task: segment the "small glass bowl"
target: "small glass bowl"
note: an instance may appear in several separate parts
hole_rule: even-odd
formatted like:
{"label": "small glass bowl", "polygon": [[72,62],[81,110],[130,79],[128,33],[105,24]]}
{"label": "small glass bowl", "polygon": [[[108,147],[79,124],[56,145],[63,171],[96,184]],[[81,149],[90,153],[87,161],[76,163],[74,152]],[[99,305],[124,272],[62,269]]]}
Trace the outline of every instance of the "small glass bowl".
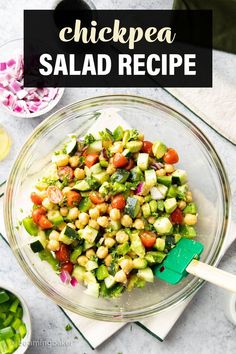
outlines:
{"label": "small glass bowl", "polygon": [[[85,294],[84,287],[80,285],[74,288],[64,285],[48,264],[39,260],[38,256],[32,253],[28,244],[29,240],[23,228],[16,229],[18,220],[22,219],[21,208],[27,212],[31,209],[30,194],[35,181],[43,174],[43,169],[49,164],[52,152],[58,149],[66,139],[67,134],[75,134],[82,137],[91,128],[96,121],[101,110],[109,108],[117,112],[126,120],[128,124],[144,133],[146,140],[161,140],[178,151],[180,158],[179,168],[183,168],[187,171],[189,178],[189,184],[198,207],[198,235],[197,239],[203,243],[205,248],[201,259],[208,264],[216,265],[219,260],[220,251],[228,229],[231,210],[231,198],[229,185],[223,165],[211,143],[197,127],[181,114],[167,106],[156,101],[141,97],[125,95],[112,95],[87,99],[67,106],[52,115],[38,126],[26,142],[19,154],[12,169],[8,180],[4,204],[5,224],[11,247],[21,266],[25,272],[41,290],[59,305],[75,313],[99,320],[114,321],[134,321],[161,312],[179,304],[196,292],[204,282],[190,275],[177,285],[173,286],[156,279],[153,284],[149,284],[143,289],[136,289],[131,292],[125,292],[120,298],[108,300],[101,298],[96,299]],[[111,116],[116,128],[115,118]]]}

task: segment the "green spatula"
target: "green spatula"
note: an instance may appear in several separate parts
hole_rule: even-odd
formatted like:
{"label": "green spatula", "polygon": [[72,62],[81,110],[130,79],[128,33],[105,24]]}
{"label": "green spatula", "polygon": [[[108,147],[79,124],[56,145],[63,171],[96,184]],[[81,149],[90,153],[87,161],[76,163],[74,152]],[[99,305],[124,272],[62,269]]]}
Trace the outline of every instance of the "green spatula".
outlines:
{"label": "green spatula", "polygon": [[197,242],[190,239],[186,239],[182,238],[177,244],[169,253],[164,261],[159,265],[154,268],[154,273],[156,277],[161,279],[171,284],[177,284],[190,273],[191,274],[233,292],[236,292],[236,276],[214,267],[199,261],[200,256],[203,251],[204,247],[200,242]]}

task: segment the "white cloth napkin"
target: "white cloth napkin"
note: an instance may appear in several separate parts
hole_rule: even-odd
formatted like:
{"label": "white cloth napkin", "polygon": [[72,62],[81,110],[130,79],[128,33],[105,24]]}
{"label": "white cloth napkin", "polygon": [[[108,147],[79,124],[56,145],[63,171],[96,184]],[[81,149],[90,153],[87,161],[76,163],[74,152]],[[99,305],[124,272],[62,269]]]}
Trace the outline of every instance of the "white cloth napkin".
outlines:
{"label": "white cloth napkin", "polygon": [[235,70],[236,66],[236,55],[228,53],[213,50],[213,88],[166,88],[166,90],[183,103],[218,132],[236,145],[236,74]]}
{"label": "white cloth napkin", "polygon": [[[102,321],[92,320],[73,313],[65,309],[62,309],[66,315],[67,315],[84,338],[85,338],[92,348],[96,348],[109,338],[126,324],[124,323],[104,322]],[[191,300],[190,298],[170,310],[164,311],[157,315],[138,322],[139,325],[160,340],[163,341],[177,320]],[[110,109],[102,112],[97,121],[90,130],[90,132],[95,132],[100,131],[106,128],[113,130],[114,126],[121,125],[125,128],[129,128],[128,124],[121,118],[116,109]],[[224,243],[220,257],[221,258],[229,246],[236,237],[236,228],[233,224],[229,233]],[[3,217],[3,208],[2,203],[3,197],[0,200],[0,233],[3,237],[7,236],[4,228]]]}

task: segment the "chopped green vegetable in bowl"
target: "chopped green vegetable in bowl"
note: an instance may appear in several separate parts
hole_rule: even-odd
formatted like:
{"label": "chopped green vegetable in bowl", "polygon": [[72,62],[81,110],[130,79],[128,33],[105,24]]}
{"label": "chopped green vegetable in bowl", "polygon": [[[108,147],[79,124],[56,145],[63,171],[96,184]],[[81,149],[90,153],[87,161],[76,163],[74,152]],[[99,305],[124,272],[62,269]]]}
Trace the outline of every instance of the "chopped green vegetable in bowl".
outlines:
{"label": "chopped green vegetable in bowl", "polygon": [[153,266],[162,262],[168,253],[182,237],[192,238],[196,236],[197,208],[188,185],[186,172],[174,166],[180,160],[177,151],[158,140],[153,142],[146,141],[142,133],[134,129],[126,130],[119,126],[112,132],[106,128],[96,136],[89,134],[79,140],[73,135],[60,151],[53,153],[49,176],[41,178],[36,184],[31,196],[33,206],[30,215],[22,221],[27,232],[34,237],[30,246],[33,252],[38,254],[42,261],[47,261],[60,276],[62,281],[76,287],[79,282],[86,287],[85,294],[97,297],[118,297],[125,291],[131,291],[134,287],[143,288],[146,282],[154,282]]}
{"label": "chopped green vegetable in bowl", "polygon": [[0,286],[0,353],[2,354],[15,353],[22,354],[26,351],[30,341],[31,333],[31,326],[29,314],[28,310],[24,301],[20,296],[7,289]]}

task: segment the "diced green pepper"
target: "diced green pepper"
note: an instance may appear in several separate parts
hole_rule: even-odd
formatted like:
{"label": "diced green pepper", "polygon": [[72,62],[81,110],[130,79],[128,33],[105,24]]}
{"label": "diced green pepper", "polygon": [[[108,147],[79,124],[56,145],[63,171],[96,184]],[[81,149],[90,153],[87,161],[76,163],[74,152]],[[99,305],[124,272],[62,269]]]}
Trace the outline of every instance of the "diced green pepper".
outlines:
{"label": "diced green pepper", "polygon": [[0,329],[0,340],[2,340],[13,337],[14,336],[14,332],[12,328],[9,326],[10,327],[6,327],[2,329]]}
{"label": "diced green pepper", "polygon": [[2,290],[1,292],[0,290],[0,304],[8,301],[9,300],[9,296],[6,291]]}
{"label": "diced green pepper", "polygon": [[83,198],[79,204],[79,206],[78,207],[81,212],[86,212],[91,208],[92,204],[92,203],[89,197],[84,197],[86,198]]}
{"label": "diced green pepper", "polygon": [[22,324],[19,328],[18,330],[21,337],[22,338],[24,338],[27,332],[25,324]]}
{"label": "diced green pepper", "polygon": [[59,263],[57,259],[53,257],[53,256],[50,251],[44,250],[42,252],[41,250],[38,254],[41,260],[44,261],[48,262],[56,272],[58,269]]}
{"label": "diced green pepper", "polygon": [[82,245],[74,249],[70,256],[70,260],[72,263],[76,263],[77,262],[77,258],[82,254],[83,250],[83,246]]}
{"label": "diced green pepper", "polygon": [[102,264],[102,265],[99,266],[96,272],[96,276],[99,281],[103,280],[107,277],[108,277],[109,274],[106,266]]}
{"label": "diced green pepper", "polygon": [[31,217],[27,217],[23,219],[22,222],[25,229],[29,234],[33,236],[37,236],[38,234],[38,228],[36,224],[34,223],[32,218]]}

